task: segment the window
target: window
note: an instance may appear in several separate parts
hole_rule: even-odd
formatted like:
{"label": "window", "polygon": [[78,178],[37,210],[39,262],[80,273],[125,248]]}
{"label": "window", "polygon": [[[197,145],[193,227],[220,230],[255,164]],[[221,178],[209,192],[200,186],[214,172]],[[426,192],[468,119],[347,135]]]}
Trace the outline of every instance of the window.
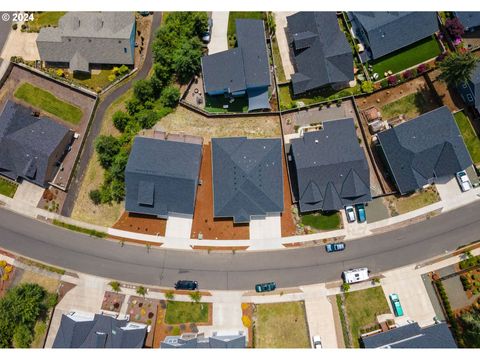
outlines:
{"label": "window", "polygon": [[127,48],[125,46],[124,51],[124,53],[127,53]]}

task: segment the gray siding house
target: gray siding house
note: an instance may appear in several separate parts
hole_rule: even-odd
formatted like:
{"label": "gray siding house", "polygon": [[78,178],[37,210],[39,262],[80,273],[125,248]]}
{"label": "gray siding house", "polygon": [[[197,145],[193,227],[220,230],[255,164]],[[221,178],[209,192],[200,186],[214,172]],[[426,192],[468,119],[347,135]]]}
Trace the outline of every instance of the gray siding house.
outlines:
{"label": "gray siding house", "polygon": [[476,12],[472,11],[473,12],[455,12],[455,15],[460,21],[464,27],[466,31],[471,31],[471,32],[475,31],[480,28],[480,12]]}
{"label": "gray siding house", "polygon": [[13,180],[23,179],[46,188],[56,175],[58,171],[60,163],[73,139],[74,132],[68,128],[46,117],[35,117],[30,109],[8,100],[0,116],[0,174]]}
{"label": "gray siding house", "polygon": [[58,27],[49,27],[41,29],[37,39],[37,45],[41,60],[47,63],[66,67],[75,72],[89,72],[92,65],[134,65],[135,34],[136,30],[135,21],[135,14],[131,12],[69,12],[60,19]]}
{"label": "gray siding house", "polygon": [[164,349],[183,348],[187,349],[200,348],[225,348],[223,349],[232,348],[237,349],[246,348],[246,337],[243,333],[243,331],[237,331],[233,332],[214,332],[211,337],[206,337],[201,333],[185,333],[180,336],[168,336],[161,342],[160,348]]}

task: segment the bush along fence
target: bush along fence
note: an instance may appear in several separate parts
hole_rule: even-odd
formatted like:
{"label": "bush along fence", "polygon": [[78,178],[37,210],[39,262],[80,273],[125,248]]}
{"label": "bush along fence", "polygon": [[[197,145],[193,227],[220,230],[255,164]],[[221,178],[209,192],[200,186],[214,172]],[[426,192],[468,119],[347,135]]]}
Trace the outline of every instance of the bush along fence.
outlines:
{"label": "bush along fence", "polygon": [[460,331],[460,328],[457,322],[449,301],[448,296],[445,289],[442,280],[433,281],[437,296],[440,300],[440,303],[445,316],[450,326],[452,332],[457,342],[457,344],[461,346],[462,342]]}

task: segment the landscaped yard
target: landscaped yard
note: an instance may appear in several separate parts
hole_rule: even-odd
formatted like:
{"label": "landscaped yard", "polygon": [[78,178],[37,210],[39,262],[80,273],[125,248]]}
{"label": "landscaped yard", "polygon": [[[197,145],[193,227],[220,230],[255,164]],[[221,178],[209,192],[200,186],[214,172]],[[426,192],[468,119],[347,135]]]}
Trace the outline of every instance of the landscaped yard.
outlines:
{"label": "landscaped yard", "polygon": [[229,12],[228,28],[227,32],[229,48],[235,47],[236,40],[234,40],[236,35],[236,26],[235,19],[254,19],[263,20],[264,16],[264,12]]}
{"label": "landscaped yard", "polygon": [[303,95],[303,97],[293,98],[293,93],[290,84],[286,84],[279,87],[279,92],[280,108],[283,110],[289,109],[295,107],[297,102],[302,102],[306,105],[319,102],[334,101],[341,98],[353,95],[357,95],[361,93],[361,89],[359,84],[351,88],[346,88],[338,91],[333,89],[329,87],[324,88],[313,91],[307,95]]}
{"label": "landscaped yard", "polygon": [[409,119],[414,118],[427,111],[427,102],[421,92],[417,92],[405,96],[397,100],[392,102],[385,105],[380,109],[383,119],[389,119],[399,115],[406,115]]}
{"label": "landscaped yard", "polygon": [[208,322],[209,316],[209,304],[205,303],[186,302],[176,301],[168,301],[165,316],[165,323],[168,324],[198,323],[204,323]]}
{"label": "landscaped yard", "polygon": [[373,67],[373,72],[378,73],[379,78],[383,78],[385,73],[389,71],[393,73],[397,73],[405,69],[409,68],[433,58],[434,58],[440,54],[442,50],[441,46],[434,36],[432,36],[383,57],[370,63]]}
{"label": "landscaped yard", "polygon": [[19,87],[17,88],[14,94],[15,97],[24,101],[38,108],[72,124],[78,125],[83,115],[81,109],[73,105],[59,99],[49,92],[34,86],[28,83],[24,83]]}
{"label": "landscaped yard", "polygon": [[309,226],[316,229],[321,230],[334,230],[340,228],[341,221],[340,220],[340,216],[338,212],[334,212],[332,213],[327,213],[323,214],[317,213],[305,215],[301,216],[301,221],[304,226]]}
{"label": "landscaped yard", "polygon": [[13,198],[17,189],[18,185],[17,184],[13,182],[0,177],[0,194],[4,195],[8,197]]}
{"label": "landscaped yard", "polygon": [[303,302],[287,302],[281,303],[257,304],[254,314],[255,321],[254,344],[254,348],[310,348],[310,342],[304,304]]}
{"label": "landscaped yard", "polygon": [[367,327],[375,325],[377,315],[385,314],[390,312],[388,304],[381,286],[377,286],[369,289],[359,291],[349,292],[345,294],[345,306],[353,342],[353,347],[359,347],[359,338],[361,333],[361,329]]}
{"label": "landscaped yard", "polygon": [[[205,100],[205,111],[213,113],[242,113],[248,111],[248,100],[246,96],[239,97],[235,97],[233,102],[230,102],[228,98],[223,95],[214,96],[210,96],[206,95]],[[224,108],[223,105],[228,105],[228,108]]]}
{"label": "landscaped yard", "polygon": [[385,197],[385,199],[388,203],[391,215],[394,216],[404,214],[409,212],[435,203],[441,200],[441,199],[434,185],[432,185],[425,189],[423,189],[412,194],[407,196],[396,196],[394,195]]}
{"label": "landscaped yard", "polygon": [[93,70],[91,74],[77,74],[72,78],[73,82],[85,87],[89,88],[95,91],[101,90],[107,87],[107,86],[113,82],[108,77],[112,74],[111,70],[106,69],[98,70],[97,71]]}
{"label": "landscaped yard", "polygon": [[42,27],[54,27],[58,26],[59,19],[67,12],[35,12],[34,15],[34,20],[26,23],[28,27],[28,31],[33,32],[39,32]]}
{"label": "landscaped yard", "polygon": [[480,163],[480,140],[476,134],[472,126],[468,117],[462,112],[457,112],[454,116],[457,124],[463,137],[465,143],[475,165],[476,164]]}

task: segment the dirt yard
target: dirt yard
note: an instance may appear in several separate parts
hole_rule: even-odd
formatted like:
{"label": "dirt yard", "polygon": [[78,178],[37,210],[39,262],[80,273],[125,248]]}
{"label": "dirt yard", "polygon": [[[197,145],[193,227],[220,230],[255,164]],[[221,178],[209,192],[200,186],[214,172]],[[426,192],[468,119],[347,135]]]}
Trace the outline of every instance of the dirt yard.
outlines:
{"label": "dirt yard", "polygon": [[156,218],[155,216],[151,216],[138,214],[132,214],[125,211],[120,218],[115,224],[113,228],[121,230],[130,231],[144,234],[164,236],[166,228],[167,220],[163,219]]}
{"label": "dirt yard", "polygon": [[179,106],[174,113],[168,115],[164,118],[156,125],[156,129],[172,133],[182,133],[203,137],[205,143],[209,143],[211,138],[218,137],[244,136],[252,138],[269,138],[282,136],[279,117],[270,115],[250,117],[239,117],[229,118],[225,117],[213,118],[208,118],[191,111],[181,106]]}
{"label": "dirt yard", "polygon": [[202,181],[202,185],[198,187],[192,227],[191,238],[198,238],[201,233],[204,239],[229,239],[234,240],[249,239],[249,224],[235,225],[232,219],[214,219],[213,212],[213,192],[212,169],[211,146],[208,144],[204,145],[202,162],[200,170],[200,178]]}

